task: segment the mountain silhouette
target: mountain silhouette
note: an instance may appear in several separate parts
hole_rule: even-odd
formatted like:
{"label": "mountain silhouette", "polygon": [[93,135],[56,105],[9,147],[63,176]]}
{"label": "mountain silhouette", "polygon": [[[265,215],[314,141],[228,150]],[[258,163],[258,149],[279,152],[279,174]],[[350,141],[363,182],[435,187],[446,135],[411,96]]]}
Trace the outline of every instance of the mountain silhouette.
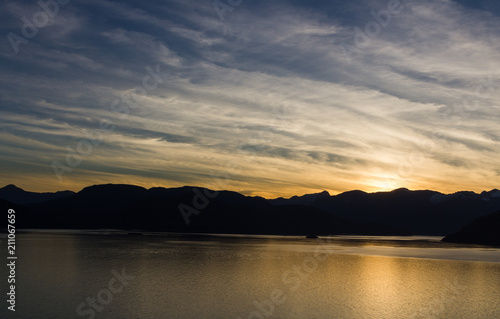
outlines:
{"label": "mountain silhouette", "polygon": [[459,192],[452,194],[443,194],[438,192],[426,190],[411,191],[404,188],[388,192],[367,193],[359,190],[350,191],[334,196],[317,196],[317,199],[311,202],[311,195],[287,199],[281,199],[269,200],[274,205],[281,205],[291,202],[299,204],[306,203],[310,206],[315,207],[345,219],[366,223],[380,223],[407,230],[413,234],[424,235],[445,235],[456,232],[466,225],[479,217],[500,209],[500,191],[494,190],[477,194],[473,192]]}
{"label": "mountain silhouette", "polygon": [[500,210],[482,217],[463,227],[459,232],[451,234],[442,239],[444,242],[465,243],[485,245],[489,245],[500,246]]}
{"label": "mountain silhouette", "polygon": [[496,190],[481,193],[465,192],[446,194],[427,190],[419,191],[400,189],[389,192],[368,193],[356,190],[334,195],[325,192],[269,200],[264,198],[247,196],[231,191],[215,191],[205,188],[186,186],[178,188],[167,188],[157,187],[148,189],[132,185],[106,184],[86,187],[79,192],[36,193],[23,191],[12,184],[0,189],[1,206],[16,204],[21,211],[16,222],[20,228],[117,229],[139,229],[147,231],[268,234],[305,235],[346,234],[387,235],[446,235],[456,232],[474,220],[500,209],[500,191]]}
{"label": "mountain silhouette", "polygon": [[[72,229],[115,229],[172,232],[199,233],[238,233],[243,234],[316,235],[343,234],[389,235],[410,235],[405,231],[394,227],[372,223],[360,223],[343,219],[317,208],[304,205],[286,205],[274,206],[267,200],[261,197],[251,197],[229,191],[216,192],[205,188],[188,187],[174,188],[152,188],[148,190],[139,186],[107,184],[87,187],[79,192],[67,197],[50,199],[41,203],[28,203],[17,205],[16,224],[19,228]],[[8,206],[12,204],[3,200],[2,206]]]}
{"label": "mountain silhouette", "polygon": [[14,185],[10,184],[0,189],[0,198],[9,201],[13,203],[22,204],[29,204],[40,203],[48,201],[54,199],[68,197],[75,193],[71,191],[60,191],[53,193],[40,193],[24,191],[23,189],[19,188]]}

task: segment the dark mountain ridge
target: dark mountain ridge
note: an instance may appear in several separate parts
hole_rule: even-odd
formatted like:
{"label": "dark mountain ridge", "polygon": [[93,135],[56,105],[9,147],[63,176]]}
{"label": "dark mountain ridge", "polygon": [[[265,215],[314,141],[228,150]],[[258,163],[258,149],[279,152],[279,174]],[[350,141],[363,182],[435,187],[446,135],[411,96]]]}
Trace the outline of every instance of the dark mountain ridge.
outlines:
{"label": "dark mountain ridge", "polygon": [[351,191],[332,196],[328,192],[268,200],[261,197],[252,197],[229,191],[215,191],[198,187],[163,188],[157,187],[148,189],[131,185],[106,184],[86,187],[79,192],[36,193],[24,191],[12,185],[0,189],[0,199],[17,204],[23,212],[19,227],[30,228],[114,228],[185,232],[208,232],[274,234],[365,234],[394,235],[399,234],[444,235],[456,232],[472,221],[500,208],[500,190],[485,191],[480,194],[470,192],[460,192],[448,195],[428,190],[418,191],[399,189],[389,192],[368,193],[361,191]]}
{"label": "dark mountain ridge", "polygon": [[464,227],[459,231],[443,238],[443,241],[447,242],[486,245],[500,246],[500,210],[479,218]]}
{"label": "dark mountain ridge", "polygon": [[477,218],[500,209],[500,192],[496,189],[479,194],[472,192],[459,192],[452,194],[443,194],[435,191],[423,190],[411,191],[405,188],[387,192],[368,193],[356,190],[343,193],[333,196],[318,196],[316,200],[311,203],[309,194],[302,202],[300,197],[293,197],[287,200],[283,199],[269,200],[272,205],[282,205],[288,202],[299,203],[306,203],[310,206],[318,208],[342,218],[368,223],[377,222],[407,230],[413,234],[424,235],[444,235],[455,232]]}
{"label": "dark mountain ridge", "polygon": [[[401,235],[410,235],[405,230],[378,224],[367,224],[349,221],[313,207],[302,205],[291,205],[273,206],[263,197],[251,197],[229,191],[214,191],[204,188],[189,187],[173,188],[156,188],[146,189],[139,186],[106,184],[87,187],[79,192],[67,197],[51,199],[41,203],[28,203],[24,205],[16,205],[16,209],[20,210],[16,215],[16,224],[18,228],[114,229],[198,233],[227,233],[301,235],[316,234],[320,235],[337,234]],[[2,199],[2,208],[13,204]]]}
{"label": "dark mountain ridge", "polygon": [[75,193],[71,191],[60,191],[53,193],[40,193],[25,191],[23,189],[19,188],[14,185],[10,184],[0,189],[0,198],[17,204],[32,204],[45,202],[54,199],[69,197]]}

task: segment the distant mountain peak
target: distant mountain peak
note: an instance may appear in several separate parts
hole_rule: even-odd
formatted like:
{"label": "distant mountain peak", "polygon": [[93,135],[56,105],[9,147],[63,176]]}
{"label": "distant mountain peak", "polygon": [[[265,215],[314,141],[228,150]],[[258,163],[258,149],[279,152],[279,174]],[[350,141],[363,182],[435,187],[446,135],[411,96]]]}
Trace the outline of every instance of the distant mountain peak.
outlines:
{"label": "distant mountain peak", "polygon": [[314,199],[321,197],[329,197],[331,196],[329,192],[325,190],[324,191],[316,193],[306,194],[302,196],[295,196],[293,197],[300,198],[316,198]]}
{"label": "distant mountain peak", "polygon": [[406,188],[402,187],[404,188],[399,188],[392,191],[390,192],[396,193],[411,192],[408,188]]}
{"label": "distant mountain peak", "polygon": [[324,190],[324,191],[317,193],[307,194],[300,196],[296,196],[298,195],[293,196],[288,199],[286,199],[282,197],[272,200],[270,200],[272,204],[278,205],[286,202],[288,204],[292,204],[311,205],[321,199],[328,198],[332,197],[328,191]]}
{"label": "distant mountain peak", "polygon": [[0,198],[11,202],[17,204],[31,204],[43,202],[47,201],[52,199],[65,197],[70,196],[75,193],[68,191],[59,191],[55,193],[38,193],[34,192],[26,191],[18,187],[13,184],[10,184],[0,189]]}
{"label": "distant mountain peak", "polygon": [[106,184],[100,184],[96,185],[88,186],[82,189],[79,193],[83,193],[97,191],[108,191],[123,190],[127,189],[128,190],[135,190],[146,191],[146,188],[140,186],[125,184],[115,184],[110,183]]}
{"label": "distant mountain peak", "polygon": [[9,184],[9,185],[4,186],[6,187],[1,188],[1,190],[12,191],[23,191],[24,193],[24,190],[20,188],[13,184]]}
{"label": "distant mountain peak", "polygon": [[366,194],[368,193],[362,190],[356,189],[354,190],[346,191],[341,194],[345,194],[348,193],[359,194]]}
{"label": "distant mountain peak", "polygon": [[491,197],[500,197],[500,190],[496,189],[494,189],[488,192],[483,192],[482,194],[483,196],[483,193],[485,193]]}

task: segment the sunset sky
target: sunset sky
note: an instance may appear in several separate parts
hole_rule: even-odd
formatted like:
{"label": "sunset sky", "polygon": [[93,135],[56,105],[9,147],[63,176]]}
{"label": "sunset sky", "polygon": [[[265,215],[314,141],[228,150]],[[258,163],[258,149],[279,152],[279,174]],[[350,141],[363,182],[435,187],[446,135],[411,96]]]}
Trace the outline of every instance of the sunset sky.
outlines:
{"label": "sunset sky", "polygon": [[75,1],[46,7],[47,13],[34,1],[2,1],[0,13],[0,187],[11,183],[30,191],[78,190],[91,184],[116,183],[171,187],[189,185],[232,190],[246,194],[272,197],[297,195],[327,190],[332,194],[355,189],[372,192],[398,188],[431,189],[447,193],[463,190],[482,191],[500,187],[500,6],[498,1],[406,1],[279,1],[221,0],[215,9],[212,0],[112,1],[99,0]]}

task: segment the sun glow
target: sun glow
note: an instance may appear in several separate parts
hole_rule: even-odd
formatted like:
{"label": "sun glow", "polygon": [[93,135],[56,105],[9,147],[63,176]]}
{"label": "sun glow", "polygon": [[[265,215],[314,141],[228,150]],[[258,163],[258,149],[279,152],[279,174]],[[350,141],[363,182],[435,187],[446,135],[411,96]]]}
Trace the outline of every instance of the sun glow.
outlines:
{"label": "sun glow", "polygon": [[390,191],[399,188],[403,187],[401,184],[401,180],[397,179],[393,177],[380,177],[377,179],[375,179],[367,183],[374,191]]}

